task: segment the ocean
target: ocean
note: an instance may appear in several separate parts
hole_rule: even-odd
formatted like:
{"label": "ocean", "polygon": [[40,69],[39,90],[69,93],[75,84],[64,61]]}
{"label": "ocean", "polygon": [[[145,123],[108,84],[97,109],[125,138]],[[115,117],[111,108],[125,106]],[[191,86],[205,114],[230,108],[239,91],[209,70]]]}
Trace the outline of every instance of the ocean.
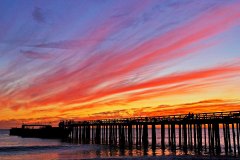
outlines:
{"label": "ocean", "polygon": [[[132,157],[139,158],[147,158],[147,159],[155,157],[156,158],[164,157],[168,157],[168,159],[172,159],[174,157],[180,157],[184,155],[185,158],[192,159],[192,157],[209,157],[208,152],[202,152],[200,156],[193,151],[188,151],[186,156],[182,151],[177,149],[175,152],[172,152],[167,148],[163,153],[159,146],[158,146],[155,152],[153,152],[150,146],[146,152],[141,149],[137,148],[139,149],[134,148],[130,150],[128,149],[121,150],[116,147],[110,147],[105,145],[87,144],[79,144],[66,142],[56,139],[51,139],[29,138],[23,138],[16,136],[9,136],[9,130],[0,130],[0,160],[29,160],[36,159],[51,160],[55,159],[59,160],[76,159],[83,159],[106,158],[120,158],[124,159]],[[224,148],[224,144],[222,140],[221,143],[222,151]],[[149,132],[149,142],[151,145],[151,135]],[[157,143],[161,144],[160,143],[160,139],[161,138],[157,137]],[[151,130],[148,131],[151,132]],[[166,139],[167,142],[167,136]]]}

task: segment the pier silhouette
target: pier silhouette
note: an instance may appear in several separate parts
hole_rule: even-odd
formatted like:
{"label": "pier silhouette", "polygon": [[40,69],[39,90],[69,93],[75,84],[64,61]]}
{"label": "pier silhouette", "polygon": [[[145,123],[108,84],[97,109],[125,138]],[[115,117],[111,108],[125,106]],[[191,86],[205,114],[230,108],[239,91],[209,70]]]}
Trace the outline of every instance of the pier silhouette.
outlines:
{"label": "pier silhouette", "polygon": [[[84,121],[64,121],[60,122],[59,126],[69,131],[69,137],[71,141],[82,144],[102,144],[121,147],[119,148],[125,148],[132,149],[132,147],[141,148],[147,150],[150,146],[153,151],[155,151],[157,146],[164,151],[167,147],[173,151],[179,149],[186,153],[190,150],[194,150],[196,153],[207,152],[213,155],[220,155],[221,153],[225,153],[225,155],[232,155],[239,156],[240,154],[239,136],[240,130],[240,111],[232,111],[230,112],[221,112],[201,113],[195,114],[191,113],[179,115],[160,116],[148,117],[139,117],[115,119],[96,120]],[[160,137],[160,143],[157,143],[156,136]],[[149,136],[148,129],[151,129],[151,136]],[[157,134],[156,129],[160,130],[160,134]],[[224,147],[221,147],[222,140],[224,143]],[[149,144],[149,137],[151,137],[151,144]]]}

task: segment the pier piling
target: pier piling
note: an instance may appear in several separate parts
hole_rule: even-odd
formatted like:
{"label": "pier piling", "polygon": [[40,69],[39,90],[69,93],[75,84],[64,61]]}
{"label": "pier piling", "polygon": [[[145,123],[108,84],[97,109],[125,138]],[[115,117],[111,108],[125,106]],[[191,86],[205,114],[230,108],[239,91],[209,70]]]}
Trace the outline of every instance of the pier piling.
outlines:
{"label": "pier piling", "polygon": [[[201,153],[203,149],[214,155],[220,155],[224,151],[225,155],[230,155],[239,156],[240,146],[240,111],[235,111],[233,112],[224,112],[206,113],[179,115],[152,117],[140,117],[121,119],[98,120],[74,122],[69,123],[65,122],[65,128],[70,130],[69,138],[74,142],[86,144],[92,143],[96,144],[117,145],[121,148],[128,146],[131,150],[134,145],[137,149],[143,147],[145,151],[149,146],[149,137],[148,132],[151,128],[151,147],[154,153],[158,145],[163,152],[168,146],[173,152],[178,147],[186,153],[189,150],[193,150],[198,153]],[[160,138],[160,144],[157,144],[157,138],[158,133]],[[219,138],[222,134],[223,139]],[[224,147],[220,145],[224,143]],[[167,133],[167,140],[166,137],[166,131]]]}

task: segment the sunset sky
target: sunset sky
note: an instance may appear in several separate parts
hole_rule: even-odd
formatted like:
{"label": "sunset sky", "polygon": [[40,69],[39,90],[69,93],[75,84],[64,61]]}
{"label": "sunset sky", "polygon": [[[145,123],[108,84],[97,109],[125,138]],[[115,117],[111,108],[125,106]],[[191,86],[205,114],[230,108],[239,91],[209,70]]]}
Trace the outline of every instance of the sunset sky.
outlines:
{"label": "sunset sky", "polygon": [[0,0],[0,128],[6,128],[18,126],[22,123],[43,122],[50,122],[55,123],[62,119],[74,119],[78,120],[163,115],[193,112],[207,112],[240,110],[240,0],[234,0],[138,0],[88,0],[50,1],[44,0],[34,1]]}

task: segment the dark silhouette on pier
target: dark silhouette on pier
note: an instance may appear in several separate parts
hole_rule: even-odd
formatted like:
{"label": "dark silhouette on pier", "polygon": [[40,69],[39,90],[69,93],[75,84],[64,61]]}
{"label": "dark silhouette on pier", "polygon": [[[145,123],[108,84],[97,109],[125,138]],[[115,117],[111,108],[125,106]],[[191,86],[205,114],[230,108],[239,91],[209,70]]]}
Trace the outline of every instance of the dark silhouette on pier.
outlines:
{"label": "dark silhouette on pier", "polygon": [[70,132],[70,129],[67,129],[63,127],[65,126],[53,127],[51,125],[41,124],[23,124],[21,128],[14,128],[10,129],[10,135],[15,135],[23,137],[33,137],[40,138],[63,139],[67,138]]}
{"label": "dark silhouette on pier", "polygon": [[[232,155],[239,156],[240,154],[239,136],[240,128],[240,111],[233,111],[231,112],[221,112],[203,113],[195,114],[191,113],[183,115],[156,116],[154,117],[140,117],[116,119],[82,121],[60,122],[60,126],[68,130],[69,130],[69,139],[75,142],[85,144],[103,144],[107,145],[118,146],[121,148],[127,148],[132,149],[132,147],[147,149],[151,147],[154,152],[158,146],[164,151],[168,147],[173,151],[180,149],[186,153],[189,150],[193,150],[197,153],[206,152],[213,155],[220,155],[221,153],[225,153],[225,155]],[[220,129],[223,128],[224,148],[221,147]],[[152,130],[152,140],[151,146],[149,142],[148,128]],[[160,144],[157,145],[156,136],[160,136]],[[156,135],[156,128],[160,128],[160,135]],[[165,140],[167,136],[169,140]]]}

